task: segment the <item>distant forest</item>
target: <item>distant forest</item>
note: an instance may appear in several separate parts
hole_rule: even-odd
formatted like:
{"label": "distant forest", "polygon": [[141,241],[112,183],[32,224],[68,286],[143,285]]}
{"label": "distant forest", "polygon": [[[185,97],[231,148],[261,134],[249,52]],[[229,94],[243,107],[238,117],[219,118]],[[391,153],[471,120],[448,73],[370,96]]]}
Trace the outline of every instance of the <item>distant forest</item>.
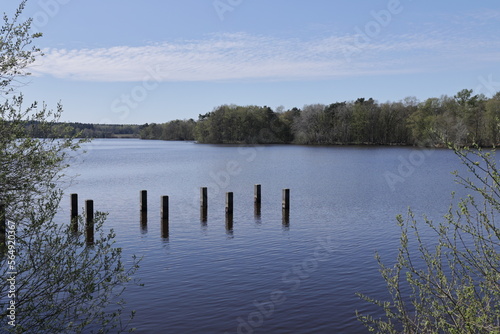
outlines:
{"label": "distant forest", "polygon": [[472,90],[464,89],[452,97],[444,95],[439,98],[430,98],[422,102],[410,97],[398,102],[379,103],[371,98],[360,98],[355,101],[333,103],[328,105],[320,104],[305,105],[302,109],[296,108],[285,110],[282,106],[274,110],[266,106],[250,106],[222,105],[207,113],[199,115],[198,120],[176,120],[160,124],[155,123],[140,125],[108,125],[73,123],[52,123],[50,134],[33,123],[28,124],[29,132],[35,136],[54,136],[77,135],[87,138],[135,138],[165,140],[185,140],[216,144],[295,144],[318,145],[407,145],[434,146],[449,142],[459,145],[469,145],[473,143],[483,146],[497,146],[500,141],[500,91],[491,98],[487,98],[483,95],[474,95]]}
{"label": "distant forest", "polygon": [[147,124],[143,125],[125,125],[101,124],[79,123],[60,123],[42,124],[35,122],[27,122],[26,127],[27,131],[30,136],[43,138],[48,137],[54,138],[70,136],[77,136],[83,138],[140,138],[140,130],[148,126]]}
{"label": "distant forest", "polygon": [[421,103],[414,98],[407,98],[402,101],[379,103],[372,99],[359,98],[355,101],[334,103],[329,105],[319,104],[306,105],[302,109],[296,108],[285,110],[281,107],[274,110],[266,106],[250,106],[222,105],[205,114],[200,114],[198,120],[177,120],[162,124],[150,124],[140,129],[140,137],[146,139],[177,140],[195,140],[201,143],[226,144],[242,143],[247,144],[259,144],[286,143],[316,145],[345,145],[354,144],[377,145],[408,145],[431,146],[449,142],[459,145],[469,145],[473,143],[483,146],[498,145],[500,138],[500,91],[491,98],[481,95],[474,95],[472,90],[464,89],[452,97],[430,98]]}

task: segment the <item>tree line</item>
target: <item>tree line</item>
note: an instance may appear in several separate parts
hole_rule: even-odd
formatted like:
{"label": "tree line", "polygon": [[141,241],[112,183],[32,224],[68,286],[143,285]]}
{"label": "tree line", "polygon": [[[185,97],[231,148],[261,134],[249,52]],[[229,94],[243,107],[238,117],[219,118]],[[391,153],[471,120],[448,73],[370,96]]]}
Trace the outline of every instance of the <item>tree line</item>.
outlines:
{"label": "tree line", "polygon": [[141,125],[104,124],[81,123],[73,122],[53,122],[48,129],[47,124],[35,121],[27,121],[25,125],[28,135],[37,138],[64,138],[68,137],[91,138],[140,138],[140,132],[143,127],[147,127],[149,124]]}
{"label": "tree line", "polygon": [[279,107],[274,110],[267,106],[254,106],[222,105],[205,114],[200,114],[197,121],[193,119],[137,125],[74,123],[53,123],[49,134],[34,122],[27,123],[30,135],[37,137],[58,137],[77,136],[83,138],[133,138],[167,140],[192,140],[200,143],[223,144],[294,144],[317,145],[437,145],[447,142],[459,145],[469,145],[473,143],[483,146],[494,146],[500,142],[500,91],[490,98],[480,94],[474,94],[473,90],[463,89],[453,96],[444,95],[439,98],[429,98],[420,103],[416,98],[408,97],[401,101],[380,103],[371,98],[325,104],[314,104],[306,105],[300,109],[295,107],[287,110],[283,107]]}
{"label": "tree line", "polygon": [[429,98],[422,102],[410,97],[398,102],[379,103],[373,99],[360,98],[355,101],[336,102],[328,105],[322,104],[305,105],[302,109],[294,108],[287,110],[280,106],[274,110],[266,106],[254,106],[222,105],[205,114],[200,114],[198,120],[177,120],[162,124],[145,124],[140,131],[140,137],[146,139],[181,140],[195,140],[201,143],[226,144],[235,143],[258,144],[284,143],[316,145],[335,145],[356,144],[379,145],[434,145],[445,142],[461,145],[468,145],[475,143],[481,146],[492,146],[497,144],[499,140],[500,92],[489,98],[481,94],[474,94],[473,90],[463,89],[453,96],[444,95],[439,98]]}

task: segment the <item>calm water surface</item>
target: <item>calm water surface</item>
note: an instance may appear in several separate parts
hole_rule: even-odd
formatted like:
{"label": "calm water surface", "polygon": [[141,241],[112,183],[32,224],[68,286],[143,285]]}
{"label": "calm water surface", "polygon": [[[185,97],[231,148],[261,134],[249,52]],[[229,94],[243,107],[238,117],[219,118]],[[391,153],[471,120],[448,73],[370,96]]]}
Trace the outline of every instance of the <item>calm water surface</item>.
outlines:
{"label": "calm water surface", "polygon": [[[78,193],[81,207],[84,199],[93,199],[96,210],[110,212],[106,225],[116,230],[118,246],[123,247],[126,259],[133,254],[144,257],[137,275],[145,287],[131,286],[124,293],[129,309],[138,311],[133,323],[139,333],[360,333],[368,331],[356,320],[355,311],[380,314],[379,310],[356,297],[356,291],[382,298],[386,295],[384,282],[379,274],[373,252],[379,251],[387,263],[393,263],[398,245],[399,231],[395,221],[396,214],[405,214],[410,205],[419,217],[424,213],[437,221],[447,211],[452,191],[461,191],[450,172],[462,166],[451,151],[387,147],[313,147],[280,145],[253,147],[202,145],[196,143],[130,140],[97,140],[85,146],[89,153],[77,157],[69,172],[80,175],[68,188],[62,205],[61,218],[69,217],[69,193]],[[168,238],[161,238],[160,219],[160,198],[163,194],[170,197],[170,226]],[[224,210],[225,192],[234,192],[234,226],[232,231],[226,231]],[[282,225],[281,192],[283,188],[291,188],[291,205],[289,225]],[[209,206],[207,223],[200,223],[199,189],[208,186]],[[148,189],[149,207],[147,226],[140,224],[139,191]],[[253,201],[253,184],[262,184],[262,207],[260,216],[255,215]]]}

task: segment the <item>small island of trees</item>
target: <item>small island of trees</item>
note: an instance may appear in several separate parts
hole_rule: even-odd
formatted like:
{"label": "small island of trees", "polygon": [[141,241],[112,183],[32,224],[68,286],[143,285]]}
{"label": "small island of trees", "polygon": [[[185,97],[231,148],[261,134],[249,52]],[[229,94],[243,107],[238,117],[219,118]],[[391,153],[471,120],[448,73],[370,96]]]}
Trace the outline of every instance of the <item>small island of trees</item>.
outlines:
{"label": "small island of trees", "polygon": [[[429,98],[422,102],[410,96],[401,101],[380,103],[373,99],[358,98],[354,101],[336,102],[328,105],[322,104],[310,104],[300,108],[295,107],[287,110],[281,106],[274,110],[267,106],[257,106],[221,105],[206,113],[198,115],[198,120],[188,119],[138,125],[74,123],[52,123],[51,137],[79,136],[85,138],[137,138],[155,140],[194,141],[211,144],[289,144],[312,145],[389,145],[438,146],[445,142],[461,146],[474,144],[484,147],[496,146],[500,140],[500,91],[490,98],[480,94],[474,94],[473,90],[463,89],[452,97],[444,95],[439,98]],[[37,122],[27,122],[27,128],[33,137],[47,136],[46,131],[39,131]]]}
{"label": "small island of trees", "polygon": [[444,142],[450,142],[460,145],[469,145],[475,143],[481,146],[495,146],[499,140],[500,92],[489,98],[481,94],[475,95],[472,90],[464,89],[452,97],[444,95],[439,98],[430,98],[421,103],[414,98],[407,98],[398,102],[379,103],[373,99],[360,98],[355,101],[333,103],[329,105],[319,104],[305,105],[302,109],[294,108],[287,110],[279,106],[275,111],[266,106],[254,106],[222,105],[207,113],[199,115],[198,120],[177,120],[162,124],[144,124],[139,132],[141,138],[146,139],[175,140],[195,140],[200,143],[223,144],[295,144],[318,145],[437,145]]}

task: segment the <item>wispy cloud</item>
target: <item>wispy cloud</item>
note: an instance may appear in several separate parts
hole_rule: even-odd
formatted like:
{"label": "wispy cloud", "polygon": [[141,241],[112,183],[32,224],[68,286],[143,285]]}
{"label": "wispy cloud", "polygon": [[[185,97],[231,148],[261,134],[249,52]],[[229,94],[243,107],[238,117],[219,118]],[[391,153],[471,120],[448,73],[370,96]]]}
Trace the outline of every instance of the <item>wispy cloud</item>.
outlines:
{"label": "wispy cloud", "polygon": [[490,9],[486,9],[478,10],[466,14],[466,18],[472,18],[479,22],[490,23],[495,23],[500,20],[500,10],[494,10]]}
{"label": "wispy cloud", "polygon": [[209,81],[258,79],[263,80],[283,80],[316,79],[377,74],[393,74],[415,72],[435,69],[436,55],[442,55],[449,51],[453,52],[457,68],[473,54],[482,59],[490,59],[488,52],[499,50],[499,41],[488,41],[489,50],[479,51],[477,46],[487,44],[482,40],[461,40],[457,37],[451,39],[447,36],[415,34],[383,36],[360,44],[360,36],[352,35],[338,36],[309,40],[290,38],[286,39],[264,36],[257,36],[244,33],[209,35],[204,39],[162,43],[142,46],[118,46],[106,48],[86,49],[44,49],[45,56],[33,66],[32,71],[35,75],[49,75],[60,78],[84,81],[117,82],[148,80],[152,68],[157,73],[155,80],[166,81]]}

